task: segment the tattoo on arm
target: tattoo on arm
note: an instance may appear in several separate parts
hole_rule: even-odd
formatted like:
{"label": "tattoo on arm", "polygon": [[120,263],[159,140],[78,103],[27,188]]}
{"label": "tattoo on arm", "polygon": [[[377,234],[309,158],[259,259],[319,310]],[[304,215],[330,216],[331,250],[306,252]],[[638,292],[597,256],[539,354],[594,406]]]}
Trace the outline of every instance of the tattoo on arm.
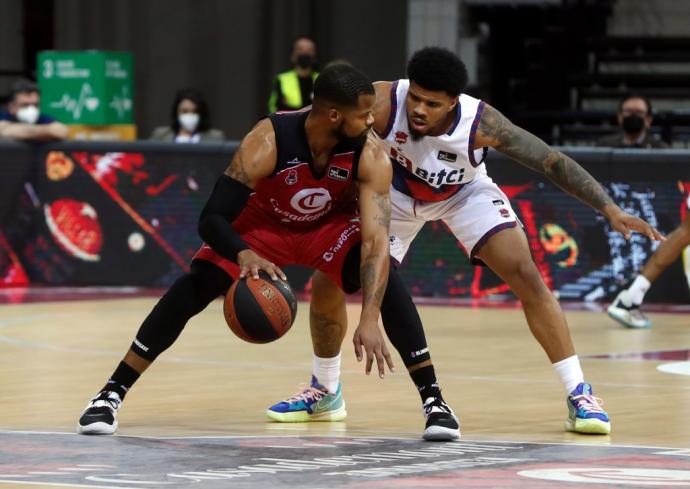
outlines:
{"label": "tattoo on arm", "polygon": [[246,185],[250,182],[250,178],[245,169],[245,164],[243,158],[242,151],[238,150],[229,168],[228,176],[236,180],[245,185]]}
{"label": "tattoo on arm", "polygon": [[363,294],[364,304],[372,302],[375,307],[380,308],[386,289],[386,280],[379,280],[380,283],[376,284],[377,274],[377,268],[376,263],[378,259],[378,255],[374,254],[367,257],[360,265],[360,273],[361,289]]}
{"label": "tattoo on arm", "polygon": [[478,129],[480,133],[494,142],[493,147],[525,166],[546,176],[554,183],[565,191],[598,210],[613,202],[602,186],[583,168],[572,159],[560,152],[554,150],[540,139],[528,132],[514,125],[497,110],[487,105],[481,117]]}
{"label": "tattoo on arm", "polygon": [[391,213],[391,205],[389,196],[386,194],[374,193],[373,198],[377,206],[377,213],[374,219],[380,225],[387,229],[390,227]]}

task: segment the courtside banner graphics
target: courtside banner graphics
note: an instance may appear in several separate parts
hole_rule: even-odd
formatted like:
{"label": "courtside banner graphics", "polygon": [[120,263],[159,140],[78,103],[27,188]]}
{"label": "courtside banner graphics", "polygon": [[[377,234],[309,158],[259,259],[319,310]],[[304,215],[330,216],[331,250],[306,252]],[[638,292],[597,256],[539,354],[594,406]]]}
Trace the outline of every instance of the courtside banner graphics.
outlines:
{"label": "courtside banner graphics", "polygon": [[[183,145],[170,143],[69,142],[49,145],[0,144],[0,285],[28,283],[50,285],[129,285],[167,287],[186,269],[200,242],[196,229],[198,216],[217,178],[228,165],[238,144]],[[492,150],[486,159],[488,173],[507,195],[525,231],[534,260],[548,286],[563,300],[597,300],[610,298],[610,294],[633,276],[659,245],[638,234],[628,241],[611,230],[605,218],[553,185],[549,180]],[[690,150],[624,150],[560,148],[584,166],[607,190],[621,208],[643,218],[667,234],[681,222],[690,189]],[[444,298],[481,298],[511,295],[507,287],[484,266],[474,266],[442,222],[427,223],[413,243],[400,270],[413,295]],[[661,276],[647,296],[651,302],[689,302],[690,295],[680,259]],[[309,270],[294,269],[290,277],[297,292],[308,288]]]}

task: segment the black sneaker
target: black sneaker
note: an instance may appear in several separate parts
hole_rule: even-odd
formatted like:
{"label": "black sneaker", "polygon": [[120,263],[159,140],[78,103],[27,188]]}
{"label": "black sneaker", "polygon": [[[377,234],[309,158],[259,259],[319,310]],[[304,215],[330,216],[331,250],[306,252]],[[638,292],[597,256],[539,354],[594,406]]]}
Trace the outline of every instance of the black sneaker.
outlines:
{"label": "black sneaker", "polygon": [[442,398],[428,397],[424,403],[423,408],[423,412],[426,419],[426,424],[423,439],[430,441],[448,441],[460,438],[459,421],[451,409]]}
{"label": "black sneaker", "polygon": [[82,434],[100,435],[107,434],[112,434],[116,431],[118,424],[117,419],[117,412],[120,407],[122,402],[118,393],[113,391],[102,391],[95,397],[90,402],[82,413],[77,425],[77,433]]}

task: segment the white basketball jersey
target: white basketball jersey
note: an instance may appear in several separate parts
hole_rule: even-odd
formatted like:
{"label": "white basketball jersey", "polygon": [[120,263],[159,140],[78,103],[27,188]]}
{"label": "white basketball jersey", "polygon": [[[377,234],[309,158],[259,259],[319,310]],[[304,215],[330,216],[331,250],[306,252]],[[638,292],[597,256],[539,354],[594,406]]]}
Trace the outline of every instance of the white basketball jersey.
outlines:
{"label": "white basketball jersey", "polygon": [[456,110],[456,117],[446,134],[438,136],[425,136],[417,140],[413,139],[409,129],[405,103],[410,81],[402,78],[391,85],[391,111],[388,123],[381,136],[393,162],[394,173],[393,186],[399,191],[421,201],[436,202],[444,200],[458,191],[465,184],[471,181],[479,174],[487,174],[483,161],[486,154],[486,148],[473,150],[475,133],[484,107],[484,102],[464,94],[460,95]]}

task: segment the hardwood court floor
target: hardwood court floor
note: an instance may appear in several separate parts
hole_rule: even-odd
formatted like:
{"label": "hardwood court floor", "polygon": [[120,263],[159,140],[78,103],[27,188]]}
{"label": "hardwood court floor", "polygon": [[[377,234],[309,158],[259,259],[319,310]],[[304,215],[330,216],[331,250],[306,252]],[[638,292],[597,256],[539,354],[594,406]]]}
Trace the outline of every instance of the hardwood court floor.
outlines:
{"label": "hardwood court floor", "polygon": [[[585,373],[612,417],[612,436],[584,436],[567,433],[561,428],[566,414],[565,396],[548,360],[530,334],[520,309],[482,309],[422,306],[420,310],[445,397],[461,417],[463,438],[476,439],[681,447],[690,447],[690,377],[659,372],[656,367],[668,361],[654,360],[588,358],[589,355],[690,349],[690,320],[683,314],[650,314],[655,326],[650,330],[624,330],[600,312],[566,312]],[[217,301],[191,321],[176,344],[155,363],[130,392],[120,414],[119,434],[159,436],[326,434],[420,437],[423,423],[418,396],[396,353],[398,372],[381,379],[365,376],[352,351],[350,330],[344,346],[343,382],[349,416],[344,423],[284,424],[268,423],[264,416],[265,407],[293,393],[300,382],[308,382],[311,366],[311,349],[308,333],[308,304],[300,303],[296,324],[284,338],[270,345],[249,345],[234,337],[223,323],[221,301]],[[101,387],[125,351],[155,298],[9,305],[0,306],[0,430],[13,430],[73,432],[79,414],[90,397]],[[356,325],[358,306],[348,305],[351,329]]]}

